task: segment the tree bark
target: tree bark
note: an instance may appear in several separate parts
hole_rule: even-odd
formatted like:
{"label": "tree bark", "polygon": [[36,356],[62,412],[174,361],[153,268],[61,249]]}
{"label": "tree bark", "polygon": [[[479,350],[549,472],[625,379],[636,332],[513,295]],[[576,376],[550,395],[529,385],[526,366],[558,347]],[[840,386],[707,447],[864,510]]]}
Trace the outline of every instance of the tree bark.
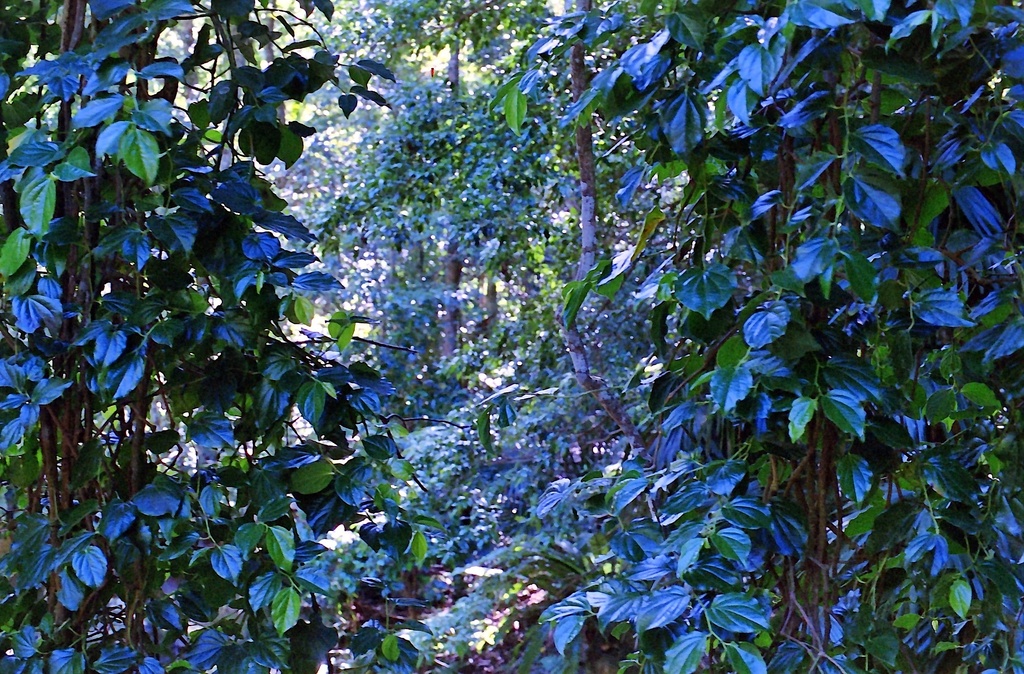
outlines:
{"label": "tree bark", "polygon": [[444,278],[445,292],[443,306],[444,312],[441,349],[442,356],[453,356],[458,347],[459,343],[459,332],[461,328],[461,311],[458,299],[458,295],[463,269],[463,264],[457,241],[450,241],[444,265]]}
{"label": "tree bark", "polygon": [[[455,232],[451,232],[444,264],[444,290],[441,351],[442,356],[453,356],[459,345],[459,332],[461,328],[461,312],[458,297],[463,269],[463,260],[459,250],[460,246]],[[460,95],[460,39],[454,38],[450,47],[450,57],[447,70],[452,99],[457,100]]]}
{"label": "tree bark", "polygon": [[[580,197],[581,250],[575,277],[576,281],[584,279],[596,263],[597,239],[596,176],[593,143],[593,129],[590,119],[579,121],[576,130],[576,156],[580,174],[579,185]],[[564,337],[576,378],[582,388],[592,394],[611,419],[616,423],[635,453],[646,453],[645,443],[622,402],[608,387],[602,379],[591,372],[588,355],[588,348],[581,337],[575,318],[563,326]],[[576,103],[585,92],[589,82],[585,62],[585,47],[580,41],[572,46],[570,55],[572,99]],[[591,11],[593,0],[577,0],[576,9],[582,12]],[[595,344],[590,350],[597,350]]]}

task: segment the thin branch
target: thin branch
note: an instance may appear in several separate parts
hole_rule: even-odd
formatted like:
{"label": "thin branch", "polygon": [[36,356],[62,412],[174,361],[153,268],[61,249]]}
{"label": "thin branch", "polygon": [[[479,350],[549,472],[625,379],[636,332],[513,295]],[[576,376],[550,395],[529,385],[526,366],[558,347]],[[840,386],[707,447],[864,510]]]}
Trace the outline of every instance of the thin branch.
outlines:
{"label": "thin branch", "polygon": [[420,353],[417,350],[411,347],[400,346],[377,341],[372,339],[354,336],[351,340],[380,347],[416,354]]}

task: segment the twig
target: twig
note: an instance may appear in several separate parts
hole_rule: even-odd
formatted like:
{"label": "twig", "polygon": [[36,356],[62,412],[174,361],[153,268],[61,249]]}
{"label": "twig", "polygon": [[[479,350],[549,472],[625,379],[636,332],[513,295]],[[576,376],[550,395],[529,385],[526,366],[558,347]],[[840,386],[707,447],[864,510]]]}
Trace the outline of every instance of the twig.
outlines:
{"label": "twig", "polygon": [[409,418],[403,417],[397,414],[391,414],[381,417],[381,421],[386,424],[393,420],[400,420],[403,424],[420,422],[421,423],[442,424],[451,426],[463,430],[468,430],[472,427],[469,425],[463,425],[443,419],[426,417],[421,417]]}
{"label": "twig", "polygon": [[400,346],[377,341],[372,339],[355,336],[351,340],[380,347],[416,354],[420,353],[417,350],[411,347]]}

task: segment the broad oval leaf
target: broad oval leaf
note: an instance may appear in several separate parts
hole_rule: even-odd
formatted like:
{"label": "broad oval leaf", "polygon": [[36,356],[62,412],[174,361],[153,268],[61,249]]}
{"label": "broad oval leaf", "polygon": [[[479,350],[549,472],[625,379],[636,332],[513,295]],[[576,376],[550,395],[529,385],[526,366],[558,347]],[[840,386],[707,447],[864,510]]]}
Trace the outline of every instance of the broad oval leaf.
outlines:
{"label": "broad oval leaf", "polygon": [[739,633],[751,633],[761,630],[769,629],[768,620],[763,608],[757,600],[745,594],[733,592],[717,596],[704,614],[712,626]]}
{"label": "broad oval leaf", "polygon": [[687,270],[680,276],[675,289],[675,296],[686,308],[699,313],[708,319],[714,311],[724,306],[731,298],[737,282],[734,273],[724,264],[716,262],[708,265],[702,269],[692,268]]}

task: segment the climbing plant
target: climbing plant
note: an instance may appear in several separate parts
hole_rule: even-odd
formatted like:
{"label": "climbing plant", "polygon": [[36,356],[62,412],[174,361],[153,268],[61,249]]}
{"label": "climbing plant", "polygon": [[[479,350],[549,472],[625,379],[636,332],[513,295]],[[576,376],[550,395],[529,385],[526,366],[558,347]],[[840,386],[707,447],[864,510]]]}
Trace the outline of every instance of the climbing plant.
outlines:
{"label": "climbing plant", "polygon": [[[340,63],[320,42],[315,24],[333,13],[329,0],[274,5],[250,0],[71,0],[45,1],[0,6],[0,171],[2,310],[0,354],[0,488],[5,516],[0,543],[0,667],[9,672],[156,674],[167,669],[229,672],[316,671],[340,636],[321,621],[318,604],[330,586],[316,564],[324,534],[341,525],[355,526],[370,545],[396,556],[422,552],[423,536],[411,526],[398,489],[409,476],[383,421],[383,406],[394,388],[368,365],[339,356],[339,325],[323,335],[301,327],[312,320],[311,296],[337,287],[304,247],[312,238],[265,179],[265,166],[295,163],[314,129],[288,118],[299,101],[325,86],[339,87],[340,103],[349,112],[372,78],[394,78],[376,62]],[[408,670],[418,657],[411,644],[377,622],[361,630],[351,650]]]}
{"label": "climbing plant", "polygon": [[563,112],[566,125],[598,124],[606,142],[637,149],[644,159],[623,174],[618,200],[649,190],[659,200],[629,247],[566,288],[568,320],[594,289],[608,296],[643,262],[656,269],[632,298],[616,298],[650,307],[649,412],[641,453],[607,471],[553,484],[537,507],[541,518],[576,515],[602,528],[587,544],[598,565],[580,591],[548,610],[556,647],[572,662],[588,660],[587,628],[621,640],[624,671],[1022,672],[1022,445],[1018,434],[1024,381],[1019,161],[1024,157],[1024,13],[1008,3],[962,0],[899,3],[846,0],[743,1],[699,0],[684,3],[644,3],[626,13],[621,5],[564,15],[529,52],[530,65],[510,79],[498,103],[528,127],[527,108],[548,98],[546,84],[576,44],[586,48],[591,85]]}

